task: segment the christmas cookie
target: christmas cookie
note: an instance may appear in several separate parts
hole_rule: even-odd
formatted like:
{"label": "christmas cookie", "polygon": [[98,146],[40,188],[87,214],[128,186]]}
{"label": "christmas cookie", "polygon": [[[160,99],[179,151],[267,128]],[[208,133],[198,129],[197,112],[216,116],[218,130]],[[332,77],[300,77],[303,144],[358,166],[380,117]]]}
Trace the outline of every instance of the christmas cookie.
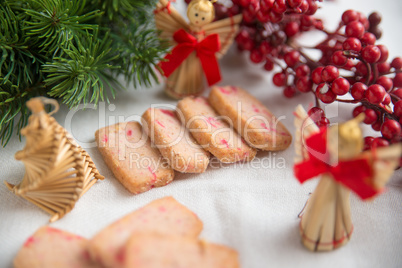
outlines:
{"label": "christmas cookie", "polygon": [[213,87],[208,98],[209,102],[219,114],[226,116],[233,124],[236,129],[247,142],[251,146],[262,150],[273,151],[285,150],[291,144],[292,138],[289,132],[283,124],[260,102],[246,91],[238,87],[230,86],[224,87]]}
{"label": "christmas cookie", "polygon": [[156,146],[164,157],[169,160],[169,163],[172,168],[180,172],[189,173],[201,173],[205,171],[209,163],[209,154],[199,146],[189,132],[178,119],[174,111],[168,110],[149,108],[143,115],[143,126],[151,140]]}
{"label": "christmas cookie", "polygon": [[151,143],[146,134],[142,132],[142,126],[137,122],[130,122],[126,123],[120,123],[99,129],[95,134],[96,141],[99,149],[106,163],[118,180],[131,192],[135,194],[141,193],[149,190],[154,187],[158,187],[166,185],[172,181],[174,177],[174,172],[169,166],[166,160],[164,160],[157,149],[151,147]]}
{"label": "christmas cookie", "polygon": [[21,268],[27,267],[32,268],[65,268],[69,268],[73,267],[82,268],[98,267],[97,265],[93,264],[87,251],[88,240],[77,235],[53,228],[45,226],[39,229],[30,237],[26,241],[18,253],[14,260],[14,268]]}
{"label": "christmas cookie", "polygon": [[203,97],[193,98],[189,97],[180,101],[177,106],[178,110],[182,114],[186,124],[186,126],[197,142],[206,150],[210,152],[222,162],[229,163],[245,160],[248,161],[252,160],[256,154],[256,150],[249,147],[239,135],[220,117]]}
{"label": "christmas cookie", "polygon": [[124,264],[125,257],[124,247],[127,241],[132,234],[138,232],[152,232],[179,236],[195,238],[199,235],[202,229],[202,223],[194,213],[179,203],[173,197],[166,197],[154,201],[142,208],[127,215],[121,219],[113,223],[98,233],[89,243],[89,251],[93,259],[105,267],[118,267]]}
{"label": "christmas cookie", "polygon": [[125,267],[148,268],[184,267],[199,268],[238,268],[239,265],[237,252],[227,247],[206,242],[191,238],[148,233],[140,233],[131,237],[126,247],[126,258]]}

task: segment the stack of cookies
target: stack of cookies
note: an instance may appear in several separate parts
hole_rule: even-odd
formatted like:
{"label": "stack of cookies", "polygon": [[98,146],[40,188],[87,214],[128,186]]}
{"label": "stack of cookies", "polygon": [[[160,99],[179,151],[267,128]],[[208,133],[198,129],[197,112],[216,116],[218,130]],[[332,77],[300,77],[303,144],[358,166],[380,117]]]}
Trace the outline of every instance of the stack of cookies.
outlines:
{"label": "stack of cookies", "polygon": [[113,172],[116,178],[131,192],[136,194],[144,192],[156,187],[165,186],[173,180],[175,171],[186,173],[202,173],[207,169],[211,155],[215,157],[224,163],[232,163],[240,161],[250,161],[256,156],[257,150],[274,151],[283,150],[290,146],[292,138],[288,130],[264,105],[246,91],[238,87],[228,86],[224,87],[213,87],[208,98],[200,97],[188,97],[178,102],[176,110],[169,110],[150,108],[142,116],[142,125],[138,122],[126,122],[117,124],[100,129],[95,134],[98,147],[106,163]]}
{"label": "stack of cookies", "polygon": [[198,236],[202,230],[203,224],[194,213],[171,197],[166,197],[154,201],[142,208],[129,214],[102,230],[90,240],[70,233],[46,226],[41,228],[27,240],[16,256],[14,263],[15,268],[25,267],[34,268],[69,268],[73,267],[80,268],[108,267],[143,268],[156,268],[177,267],[208,268],[216,267],[227,268],[239,268],[237,252],[227,247],[199,240]]}

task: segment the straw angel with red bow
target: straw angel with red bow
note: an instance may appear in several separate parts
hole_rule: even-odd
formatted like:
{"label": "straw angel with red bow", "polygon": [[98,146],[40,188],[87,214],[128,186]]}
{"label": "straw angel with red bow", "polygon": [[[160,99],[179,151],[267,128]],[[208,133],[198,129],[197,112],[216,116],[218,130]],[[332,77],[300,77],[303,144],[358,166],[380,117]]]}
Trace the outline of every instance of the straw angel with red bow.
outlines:
{"label": "straw angel with red bow", "polygon": [[364,118],[363,114],[347,122],[326,128],[319,128],[307,114],[305,110],[299,105],[295,112],[296,139],[295,143],[296,155],[294,170],[296,178],[302,183],[320,175],[320,180],[315,190],[308,201],[301,217],[300,230],[304,246],[313,251],[326,251],[336,249],[349,241],[353,230],[349,197],[351,190],[363,200],[370,200],[380,193],[399,163],[402,152],[402,143],[362,152],[363,146],[363,136],[359,124]]}
{"label": "straw angel with red bow", "polygon": [[213,4],[217,0],[192,0],[189,4],[187,10],[187,15],[189,23],[171,6],[171,2],[167,0],[160,0],[154,12],[155,16],[156,27],[161,31],[160,37],[170,40],[174,45],[172,51],[166,55],[165,60],[159,63],[159,67],[167,78],[165,90],[171,96],[178,99],[188,96],[201,94],[205,87],[204,75],[210,87],[220,81],[221,77],[219,67],[217,60],[225,54],[237,33],[242,16],[238,15],[214,22],[215,12]]}

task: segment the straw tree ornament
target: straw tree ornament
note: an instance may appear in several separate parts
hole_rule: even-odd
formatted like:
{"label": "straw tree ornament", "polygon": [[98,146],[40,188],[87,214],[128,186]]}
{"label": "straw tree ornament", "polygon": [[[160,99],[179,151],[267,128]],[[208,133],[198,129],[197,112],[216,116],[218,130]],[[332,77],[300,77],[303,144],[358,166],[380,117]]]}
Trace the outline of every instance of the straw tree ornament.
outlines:
{"label": "straw tree ornament", "polygon": [[[16,185],[5,182],[6,186],[15,194],[24,198],[42,209],[52,215],[50,222],[56,221],[61,218],[72,209],[79,198],[99,179],[105,179],[99,173],[87,152],[78,145],[69,134],[51,115],[58,110],[58,103],[54,100],[43,98],[34,98],[25,103],[32,112],[26,127],[21,130],[21,134],[26,137],[26,143],[25,148],[15,154],[15,158],[23,162],[26,168],[26,172],[23,179],[20,184]],[[44,104],[51,104],[55,106],[55,110],[48,114],[44,111]]]}
{"label": "straw tree ornament", "polygon": [[382,189],[398,165],[402,150],[402,144],[397,144],[387,147],[362,152],[363,146],[363,137],[359,124],[364,118],[363,114],[354,119],[341,124],[319,129],[303,108],[299,105],[295,112],[296,140],[295,144],[296,156],[294,170],[296,178],[302,183],[307,180],[320,175],[320,180],[315,190],[308,201],[301,217],[300,230],[304,246],[313,251],[326,251],[335,249],[347,243],[351,236],[353,229],[351,218],[350,200],[349,199],[351,190],[364,200],[373,199]]}
{"label": "straw tree ornament", "polygon": [[192,0],[188,6],[187,11],[189,23],[172,7],[170,1],[164,0],[159,0],[155,12],[155,18],[156,26],[161,32],[161,37],[171,41],[175,46],[171,52],[167,54],[164,61],[159,64],[160,69],[167,78],[165,90],[169,96],[179,99],[191,95],[198,95],[202,93],[205,87],[204,73],[209,86],[213,85],[221,80],[219,66],[217,60],[224,55],[232,43],[237,33],[242,18],[241,14],[218,21],[212,22],[215,18],[214,1],[202,0]]}

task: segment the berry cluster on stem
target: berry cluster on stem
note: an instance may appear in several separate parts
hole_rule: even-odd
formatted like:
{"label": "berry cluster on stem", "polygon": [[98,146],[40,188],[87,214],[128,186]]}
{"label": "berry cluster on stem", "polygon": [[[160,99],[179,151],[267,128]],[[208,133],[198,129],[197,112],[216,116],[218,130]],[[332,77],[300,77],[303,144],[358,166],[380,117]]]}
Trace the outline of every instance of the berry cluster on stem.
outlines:
{"label": "berry cluster on stem", "polygon": [[[379,27],[381,16],[375,12],[366,17],[363,13],[349,9],[343,13],[339,25],[336,30],[332,32],[325,29],[322,21],[313,16],[319,7],[316,0],[232,0],[232,6],[228,7],[215,3],[217,19],[243,13],[242,27],[236,38],[237,47],[241,51],[248,51],[250,59],[254,63],[263,65],[264,70],[271,71],[277,66],[281,69],[273,75],[273,82],[275,86],[283,88],[283,94],[289,98],[306,93],[313,93],[316,101],[309,114],[315,114],[316,123],[320,126],[328,125],[329,121],[320,107],[320,103],[330,104],[336,101],[347,103],[359,104],[353,111],[353,117],[365,112],[365,123],[371,125],[375,131],[380,131],[381,137],[365,137],[365,149],[384,146],[402,141],[402,57],[388,59],[389,53],[386,45],[376,44],[382,33]],[[325,34],[325,39],[316,45],[306,47],[297,43],[297,37],[302,33],[315,30]],[[316,59],[310,56],[312,49],[321,52],[320,58]],[[345,95],[351,98],[339,97]]]}

